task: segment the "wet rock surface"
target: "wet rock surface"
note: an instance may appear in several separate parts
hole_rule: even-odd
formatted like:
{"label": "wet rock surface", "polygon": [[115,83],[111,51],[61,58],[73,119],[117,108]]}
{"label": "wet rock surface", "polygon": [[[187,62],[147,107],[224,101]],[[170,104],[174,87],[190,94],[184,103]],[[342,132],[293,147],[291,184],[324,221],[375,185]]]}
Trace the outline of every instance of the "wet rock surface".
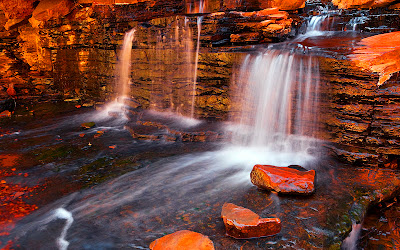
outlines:
{"label": "wet rock surface", "polygon": [[357,65],[363,68],[379,74],[380,76],[379,82],[376,84],[380,85],[384,84],[392,75],[400,70],[400,62],[398,61],[398,57],[400,53],[400,44],[399,40],[400,36],[400,32],[391,32],[393,33],[382,34],[365,38],[358,43],[359,47],[354,51],[351,59],[356,62]]}
{"label": "wet rock surface", "polygon": [[378,86],[379,76],[368,71],[364,70],[348,60],[328,58],[321,58],[320,63],[321,76],[323,80],[330,83],[329,90],[323,87],[323,95],[332,101],[329,103],[325,103],[324,110],[330,110],[331,114],[325,115],[323,119],[330,134],[328,137],[335,145],[333,150],[335,156],[347,162],[357,165],[365,165],[397,168],[398,154],[397,142],[399,135],[395,129],[398,125],[396,108],[399,104],[397,89],[398,75],[396,72],[383,86]]}
{"label": "wet rock surface", "polygon": [[314,186],[315,174],[315,170],[307,170],[300,167],[283,167],[279,167],[268,165],[255,165],[251,173],[250,174],[251,182],[259,188],[268,190],[273,191],[284,194],[312,194],[315,190]]}
{"label": "wet rock surface", "polygon": [[281,228],[281,222],[279,218],[262,218],[250,210],[236,205],[231,203],[225,203],[222,208],[221,216],[224,222],[226,230],[227,235],[237,239],[245,239],[263,237],[267,236],[274,235],[280,232]]}
{"label": "wet rock surface", "polygon": [[362,225],[362,229],[360,234],[360,238],[358,242],[358,247],[365,249],[377,249],[381,248],[385,249],[395,249],[399,247],[400,243],[399,239],[400,233],[400,220],[399,222],[400,205],[398,201],[399,197],[395,197],[395,198],[379,204],[371,209],[368,214]]}
{"label": "wet rock surface", "polygon": [[215,249],[212,241],[207,237],[201,234],[194,232],[186,230],[182,230],[165,236],[152,242],[149,247],[151,250],[178,249],[190,249],[209,250],[213,250]]}
{"label": "wet rock surface", "polygon": [[[400,177],[397,171],[372,168],[346,168],[329,161],[323,161],[312,165],[318,167],[318,179],[313,196],[278,196],[274,193],[263,191],[251,185],[248,177],[252,166],[224,169],[218,160],[218,156],[226,160],[228,156],[215,154],[216,146],[208,143],[149,143],[131,139],[127,130],[111,129],[109,123],[116,120],[96,121],[98,128],[82,131],[79,124],[88,119],[85,109],[78,109],[73,105],[61,112],[59,105],[56,110],[59,115],[46,115],[53,105],[34,107],[36,122],[31,121],[32,114],[23,110],[16,111],[16,116],[7,119],[7,126],[2,126],[0,141],[1,153],[0,160],[3,167],[1,172],[2,204],[7,204],[2,213],[2,227],[8,233],[0,235],[1,247],[7,244],[24,246],[28,241],[52,247],[46,234],[29,233],[30,229],[35,231],[44,224],[37,225],[34,221],[44,221],[54,209],[62,207],[71,212],[74,220],[67,232],[66,239],[72,248],[98,248],[104,246],[119,248],[133,246],[147,247],[155,240],[167,234],[186,229],[206,235],[214,242],[215,248],[229,249],[242,247],[256,249],[287,247],[318,248],[338,247],[351,230],[353,224],[362,221],[369,207],[392,197],[399,191]],[[275,235],[251,240],[237,240],[226,236],[221,210],[225,202],[238,204],[251,210],[262,218],[275,217],[280,218],[282,225],[281,232]],[[243,174],[247,175],[246,181],[231,182]],[[70,115],[61,120],[68,110],[78,115],[73,119]],[[97,130],[108,127],[100,137],[96,137]],[[49,223],[61,230],[56,220]],[[18,233],[29,229],[23,238]],[[29,215],[34,210],[38,210],[36,214]],[[146,185],[150,180],[154,180],[151,185]],[[47,127],[41,128],[46,121]]]}

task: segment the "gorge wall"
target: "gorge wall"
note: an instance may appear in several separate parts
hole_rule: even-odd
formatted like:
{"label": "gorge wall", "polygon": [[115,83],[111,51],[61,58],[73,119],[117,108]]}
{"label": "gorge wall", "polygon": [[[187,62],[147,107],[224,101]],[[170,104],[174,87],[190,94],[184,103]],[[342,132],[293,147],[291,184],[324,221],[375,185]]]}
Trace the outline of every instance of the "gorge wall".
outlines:
{"label": "gorge wall", "polygon": [[[125,32],[133,28],[137,30],[132,52],[132,76],[131,95],[142,107],[188,114],[193,78],[194,57],[197,35],[197,1],[137,1],[104,0],[100,1],[80,0],[76,2],[68,1],[4,1],[0,2],[0,99],[7,98],[6,89],[11,83],[16,90],[19,102],[65,100],[87,105],[94,105],[112,99],[117,58]],[[356,43],[338,51],[331,49],[319,54],[324,115],[321,126],[326,132],[319,136],[331,142],[328,146],[337,157],[355,165],[368,165],[397,168],[400,154],[400,123],[399,116],[400,92],[397,72],[385,84],[378,86],[379,75],[354,65],[348,56]],[[206,12],[212,12],[204,17],[201,30],[195,105],[195,117],[217,120],[226,120],[232,107],[232,80],[236,75],[245,54],[254,52],[260,45],[279,42],[294,37],[303,30],[308,15],[314,13],[316,6],[324,6],[320,3],[310,3],[304,8],[304,1],[237,1],[221,0],[207,2]],[[358,29],[368,35],[397,31],[400,21],[396,1],[359,3],[355,1],[332,1],[341,8],[368,8],[362,11],[349,9],[329,18],[336,18],[334,30],[349,30],[351,20],[357,17],[366,17],[358,25]],[[385,5],[391,5],[385,9],[380,7]]]}

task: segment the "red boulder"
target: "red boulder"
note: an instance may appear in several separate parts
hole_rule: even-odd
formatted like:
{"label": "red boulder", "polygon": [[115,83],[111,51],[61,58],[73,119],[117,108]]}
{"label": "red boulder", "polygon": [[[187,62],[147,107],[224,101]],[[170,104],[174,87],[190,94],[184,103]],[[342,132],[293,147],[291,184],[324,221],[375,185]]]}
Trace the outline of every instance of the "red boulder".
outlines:
{"label": "red boulder", "polygon": [[246,239],[250,238],[263,237],[273,235],[279,233],[281,229],[281,223],[279,218],[260,218],[260,216],[248,209],[236,205],[231,203],[225,203],[222,208],[221,215],[225,225],[227,235],[239,239]]}
{"label": "red boulder", "polygon": [[310,194],[314,192],[314,188],[315,170],[310,170],[308,171],[304,169],[304,171],[298,169],[294,167],[279,167],[268,165],[255,165],[250,175],[252,183],[258,187],[262,189],[272,190],[279,193],[294,194]]}

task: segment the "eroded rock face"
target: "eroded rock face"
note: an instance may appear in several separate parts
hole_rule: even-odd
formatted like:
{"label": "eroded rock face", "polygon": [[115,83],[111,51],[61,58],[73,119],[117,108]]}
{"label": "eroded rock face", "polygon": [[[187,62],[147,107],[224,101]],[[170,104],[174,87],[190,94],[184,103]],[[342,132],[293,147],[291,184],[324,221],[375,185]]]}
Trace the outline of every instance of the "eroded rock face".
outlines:
{"label": "eroded rock face", "polygon": [[236,205],[231,203],[225,203],[222,208],[221,215],[225,225],[227,235],[228,235],[234,238],[241,239],[253,238],[274,235],[280,232],[281,228],[281,222],[279,218],[260,218],[260,216],[248,209]]}
{"label": "eroded rock face", "polygon": [[264,189],[275,191],[279,193],[291,194],[295,193],[300,194],[310,194],[314,192],[314,187],[315,171],[313,170],[306,171],[299,170],[293,167],[279,167],[268,165],[255,165],[250,175],[252,183],[258,187]]}
{"label": "eroded rock face", "polygon": [[149,247],[152,250],[185,249],[208,250],[214,250],[214,246],[212,241],[208,237],[203,235],[199,233],[186,230],[181,230],[183,231],[178,231],[174,233],[167,235],[152,242]]}
{"label": "eroded rock face", "polygon": [[[281,10],[295,10],[306,7],[305,6],[305,0],[273,0],[270,7],[275,7],[280,9]],[[263,5],[262,6],[263,8]]]}
{"label": "eroded rock face", "polygon": [[7,30],[14,25],[22,21],[31,15],[34,9],[34,6],[35,0],[4,0],[0,1],[0,9],[5,12],[5,16],[8,20],[5,26]]}
{"label": "eroded rock face", "polygon": [[359,42],[360,47],[356,49],[353,53],[352,60],[359,66],[365,69],[370,70],[379,74],[380,76],[379,82],[376,84],[381,85],[387,81],[391,77],[393,73],[400,71],[400,32],[392,32],[390,33],[382,34],[362,39],[360,43]]}
{"label": "eroded rock face", "polygon": [[66,15],[71,12],[71,11],[74,6],[74,5],[73,1],[69,0],[42,0],[35,9],[32,14],[33,18],[39,21],[47,21],[54,18],[55,19]]}
{"label": "eroded rock face", "polygon": [[396,0],[332,0],[332,3],[342,9],[359,8],[369,8],[382,7],[390,5],[391,3],[395,1]]}
{"label": "eroded rock face", "polygon": [[281,10],[288,10],[292,11],[297,9],[304,8],[305,4],[305,0],[274,0],[270,1],[254,0],[236,1],[232,0],[223,0],[223,2],[222,6],[227,9],[233,9],[254,10],[266,8],[271,8],[275,7]]}

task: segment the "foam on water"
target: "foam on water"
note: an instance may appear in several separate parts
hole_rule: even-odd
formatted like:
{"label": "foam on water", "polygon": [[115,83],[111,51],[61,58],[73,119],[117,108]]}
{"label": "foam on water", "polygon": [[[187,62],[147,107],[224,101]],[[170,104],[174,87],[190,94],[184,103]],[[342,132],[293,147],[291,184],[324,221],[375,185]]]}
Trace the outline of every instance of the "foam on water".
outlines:
{"label": "foam on water", "polygon": [[194,127],[200,125],[204,121],[193,118],[181,115],[177,113],[173,112],[161,112],[153,110],[150,110],[148,113],[152,115],[166,119],[168,119],[172,120],[172,122],[179,126],[181,126],[187,128]]}

